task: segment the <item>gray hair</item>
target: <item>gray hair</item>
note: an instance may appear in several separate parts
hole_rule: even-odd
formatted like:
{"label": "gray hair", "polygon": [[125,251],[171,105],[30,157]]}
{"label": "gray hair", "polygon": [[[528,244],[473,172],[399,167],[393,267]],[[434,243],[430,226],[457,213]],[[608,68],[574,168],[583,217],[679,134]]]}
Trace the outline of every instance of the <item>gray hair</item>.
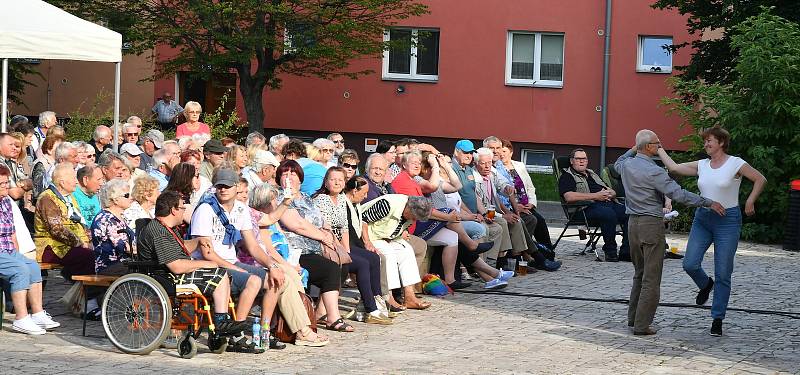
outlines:
{"label": "gray hair", "polygon": [[654,132],[648,129],[643,129],[638,131],[635,137],[636,144],[637,150],[642,150],[653,140],[651,139],[657,135]]}
{"label": "gray hair", "polygon": [[206,133],[196,133],[192,135],[192,139],[195,143],[196,145],[201,146],[211,139],[210,135]]}
{"label": "gray hair", "polygon": [[75,149],[77,152],[77,147],[73,143],[69,142],[61,142],[55,150],[54,154],[54,158],[56,162],[60,162],[67,161],[66,159],[70,157],[70,153]]}
{"label": "gray hair", "polygon": [[385,159],[382,154],[374,153],[370,155],[369,155],[365,163],[365,170],[368,171],[371,169],[372,161],[375,159],[379,158],[385,161]]}
{"label": "gray hair", "polygon": [[482,147],[476,150],[477,155],[476,160],[480,158],[480,156],[487,156],[491,158],[495,157],[494,156],[493,152],[490,148]]}
{"label": "gray hair", "polygon": [[127,123],[122,124],[122,129],[126,132],[129,127],[134,128],[138,130],[140,128],[134,124],[126,122]]}
{"label": "gray hair", "polygon": [[153,161],[153,167],[157,169],[158,168],[162,165],[166,165],[168,162],[171,155],[170,155],[166,149],[162,148],[154,152],[153,157],[152,155]]}
{"label": "gray hair", "polygon": [[422,158],[422,153],[418,150],[411,150],[404,153],[404,154],[402,158],[402,164],[407,164],[409,160],[413,157],[416,157],[420,159],[421,162]]}
{"label": "gray hair", "polygon": [[110,180],[102,186],[98,194],[98,197],[102,208],[107,208],[111,206],[115,198],[121,197],[129,193],[130,187],[127,181],[117,178]]}
{"label": "gray hair", "polygon": [[335,143],[332,141],[326,138],[318,138],[311,144],[314,146],[321,150],[322,150],[324,146],[326,146],[335,147]]}
{"label": "gray hair", "polygon": [[62,180],[69,175],[74,176],[76,175],[75,169],[73,164],[68,162],[57,163],[54,169],[52,175],[52,180],[54,183]]}
{"label": "gray hair", "polygon": [[186,109],[190,107],[195,107],[197,110],[202,112],[202,107],[199,102],[193,101],[189,101],[185,103],[184,108],[185,109]]}
{"label": "gray hair", "polygon": [[183,136],[179,138],[178,138],[177,142],[181,150],[187,150],[190,143],[194,145],[194,142],[191,136]]}
{"label": "gray hair", "polygon": [[52,111],[44,111],[39,114],[38,119],[38,123],[40,127],[43,126],[46,121],[51,117],[56,117],[56,113]]}
{"label": "gray hair", "polygon": [[284,140],[288,141],[289,137],[281,132],[281,134],[277,134],[269,138],[269,151],[273,152],[275,155],[277,151],[277,147],[278,143],[284,141]]}
{"label": "gray hair", "polygon": [[266,143],[266,139],[264,135],[258,132],[251,132],[251,133],[247,135],[245,142],[245,146],[249,148],[250,146],[254,144],[256,140],[259,140],[263,142],[261,143]]}
{"label": "gray hair", "polygon": [[105,125],[101,125],[96,127],[92,135],[92,139],[96,141],[111,133],[111,129]]}
{"label": "gray hair", "polygon": [[407,206],[415,220],[422,221],[427,221],[430,216],[432,208],[432,204],[428,199],[424,197],[414,196],[408,196]]}
{"label": "gray hair", "polygon": [[134,115],[132,116],[131,116],[126,119],[126,123],[130,123],[131,124],[137,120],[141,123],[142,121],[140,117]]}
{"label": "gray hair", "polygon": [[251,193],[249,197],[249,206],[257,210],[262,210],[266,208],[271,206],[272,202],[277,195],[277,189],[267,182],[256,187]]}
{"label": "gray hair", "polygon": [[110,148],[106,150],[101,154],[96,156],[96,162],[97,166],[102,167],[108,167],[112,164],[114,160],[118,160],[124,165],[128,164],[126,159],[122,155],[115,151]]}
{"label": "gray hair", "polygon": [[340,133],[334,132],[335,133],[330,133],[327,137],[327,139],[332,141],[334,136],[339,136],[343,137]]}
{"label": "gray hair", "polygon": [[488,147],[489,143],[493,143],[494,142],[502,144],[502,142],[498,137],[494,136],[488,136],[490,137],[486,137],[483,141],[483,147]]}

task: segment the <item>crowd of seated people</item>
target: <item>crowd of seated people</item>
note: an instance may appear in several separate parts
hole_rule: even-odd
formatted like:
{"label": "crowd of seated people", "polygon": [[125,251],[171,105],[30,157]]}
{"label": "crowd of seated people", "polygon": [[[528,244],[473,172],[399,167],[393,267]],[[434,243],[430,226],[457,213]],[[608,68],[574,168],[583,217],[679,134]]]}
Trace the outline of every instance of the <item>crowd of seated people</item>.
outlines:
{"label": "crowd of seated people", "polygon": [[[513,257],[530,260],[531,270],[558,270],[545,220],[537,211],[536,191],[522,163],[512,160],[513,146],[507,141],[489,136],[478,150],[468,139],[457,142],[451,154],[411,139],[380,142],[375,153],[362,160],[355,150],[346,148],[344,137],[337,132],[309,143],[280,134],[268,139],[256,132],[248,136],[243,145],[210,137],[208,126],[200,122],[200,105],[192,102],[186,104],[187,121],[179,126],[179,139],[169,140],[156,128],[142,133],[142,120],[134,116],[123,125],[119,148],[114,148],[111,128],[99,125],[88,142],[67,142],[51,111],[41,114],[38,126],[12,119],[11,133],[0,134],[0,206],[13,206],[15,210],[0,210],[0,278],[9,281],[16,314],[13,329],[39,335],[58,326],[42,308],[40,272],[36,261],[61,265],[64,278],[88,274],[121,275],[127,272],[126,261],[136,258],[158,262],[179,284],[191,280],[214,301],[214,321],[220,332],[230,336],[229,351],[256,353],[264,351],[244,334],[248,315],[259,317],[266,330],[277,311],[281,313],[299,345],[315,347],[327,345],[331,338],[313,329],[318,325],[332,331],[352,332],[358,329],[340,313],[339,295],[350,278],[359,293],[366,324],[390,325],[403,310],[426,310],[432,303],[420,297],[422,275],[436,272],[453,291],[472,286],[468,279],[479,278],[484,289],[506,288],[515,272],[502,267]],[[87,291],[86,318],[99,319],[101,311],[102,288]],[[311,294],[317,302],[313,316],[308,315],[299,292]],[[227,298],[236,299],[236,319],[227,314]],[[273,349],[285,346],[273,338],[269,344]],[[135,228],[139,219],[148,219],[142,228]]]}

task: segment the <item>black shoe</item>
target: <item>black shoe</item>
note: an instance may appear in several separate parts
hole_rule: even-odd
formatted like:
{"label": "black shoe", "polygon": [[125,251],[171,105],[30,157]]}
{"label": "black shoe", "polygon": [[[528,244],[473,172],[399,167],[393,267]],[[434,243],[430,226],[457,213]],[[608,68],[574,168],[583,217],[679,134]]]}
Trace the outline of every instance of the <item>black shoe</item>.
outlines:
{"label": "black shoe", "polygon": [[219,336],[229,336],[236,335],[243,331],[249,329],[250,327],[246,320],[238,322],[231,319],[225,319],[216,324],[215,325],[215,333]]}
{"label": "black shoe", "polygon": [[228,346],[226,350],[227,352],[246,353],[259,354],[264,353],[265,350],[256,346],[254,342],[250,340],[245,336],[241,336],[238,338],[231,338]]}
{"label": "black shoe", "polygon": [[481,254],[486,252],[490,250],[494,245],[494,241],[489,241],[487,242],[479,243],[476,249],[472,251],[476,254]]}
{"label": "black shoe", "polygon": [[269,341],[269,348],[272,349],[279,350],[284,349],[286,348],[286,344],[285,344],[280,341],[274,336],[270,334]]}
{"label": "black shoe", "polygon": [[648,327],[643,330],[639,331],[634,330],[633,334],[637,336],[646,335],[655,335],[657,332],[657,330],[652,327]]}
{"label": "black shoe", "polygon": [[711,328],[709,332],[711,336],[715,336],[717,337],[722,336],[722,319],[716,319],[713,320]]}
{"label": "black shoe", "polygon": [[470,283],[457,280],[447,285],[451,288],[449,289],[455,290],[464,289],[471,286],[471,283]]}
{"label": "black shoe", "polygon": [[617,256],[616,252],[606,252],[605,255],[605,261],[608,262],[618,262],[619,260],[618,256]]}
{"label": "black shoe", "polygon": [[708,279],[707,285],[698,292],[696,298],[696,304],[702,306],[708,301],[710,293],[714,286],[714,281],[710,276]]}
{"label": "black shoe", "polygon": [[685,256],[680,254],[667,251],[666,250],[664,257],[666,259],[683,259],[684,257]]}

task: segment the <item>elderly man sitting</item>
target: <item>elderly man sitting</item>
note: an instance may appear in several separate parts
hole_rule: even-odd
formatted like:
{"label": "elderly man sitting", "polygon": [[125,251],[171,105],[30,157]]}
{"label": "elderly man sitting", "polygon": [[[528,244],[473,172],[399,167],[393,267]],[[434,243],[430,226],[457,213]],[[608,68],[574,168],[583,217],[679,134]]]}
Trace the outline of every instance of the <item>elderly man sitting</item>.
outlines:
{"label": "elderly man sitting", "polygon": [[386,175],[388,164],[384,156],[378,153],[374,153],[367,158],[365,168],[367,181],[369,186],[369,190],[365,202],[371,201],[382,195],[391,194],[395,193],[390,183],[386,182],[384,178]]}
{"label": "elderly man sitting", "polygon": [[[572,151],[570,157],[570,167],[564,168],[564,172],[559,179],[559,192],[567,203],[588,202],[589,206],[584,211],[589,224],[600,226],[604,242],[603,248],[606,262],[616,262],[620,260],[631,261],[628,242],[627,229],[628,216],[625,212],[625,206],[615,200],[616,192],[605,184],[600,177],[592,170],[588,168],[588,157],[586,152],[580,148]],[[616,230],[617,225],[622,226],[622,244],[617,255]]]}
{"label": "elderly man sitting", "polygon": [[[9,182],[10,170],[4,165],[0,165],[0,278],[7,280],[10,285],[11,298],[16,314],[12,329],[24,333],[38,335],[44,334],[46,329],[51,329],[61,326],[58,322],[53,321],[49,314],[43,309],[42,298],[42,283],[41,272],[37,262],[26,257],[20,253],[20,247],[23,242],[22,236],[27,236],[27,243],[32,245],[27,228],[16,228],[17,224],[22,222],[21,212],[9,195]],[[31,314],[27,314],[29,306]]]}
{"label": "elderly man sitting", "polygon": [[92,140],[88,143],[94,148],[97,155],[101,154],[109,147],[113,140],[113,135],[112,130],[107,126],[101,125],[96,127],[92,135]]}
{"label": "elderly man sitting", "polygon": [[279,165],[279,163],[277,159],[271,152],[263,150],[257,150],[254,155],[249,165],[242,170],[242,176],[248,181],[248,189],[250,192],[264,183],[276,184],[274,180],[276,169]]}

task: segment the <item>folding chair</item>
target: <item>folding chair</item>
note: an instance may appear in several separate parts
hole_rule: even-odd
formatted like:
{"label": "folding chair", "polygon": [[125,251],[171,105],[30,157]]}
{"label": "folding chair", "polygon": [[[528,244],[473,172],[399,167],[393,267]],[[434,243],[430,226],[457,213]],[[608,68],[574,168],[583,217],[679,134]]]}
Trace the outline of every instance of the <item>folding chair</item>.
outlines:
{"label": "folding chair", "polygon": [[[575,255],[585,255],[590,246],[595,255],[596,260],[600,261],[600,257],[596,246],[601,236],[599,232],[600,227],[595,225],[590,225],[589,221],[584,211],[592,203],[588,201],[584,201],[572,203],[567,203],[560,193],[558,186],[558,182],[565,168],[570,167],[569,157],[565,156],[560,156],[553,159],[553,171],[556,182],[556,191],[559,196],[562,208],[567,219],[563,229],[557,240],[554,244],[555,249],[562,238],[569,237],[580,237],[582,239],[588,235],[588,240],[582,251]],[[576,234],[564,234],[571,227],[579,227],[579,232]],[[581,233],[581,226],[587,228],[585,233]]]}

